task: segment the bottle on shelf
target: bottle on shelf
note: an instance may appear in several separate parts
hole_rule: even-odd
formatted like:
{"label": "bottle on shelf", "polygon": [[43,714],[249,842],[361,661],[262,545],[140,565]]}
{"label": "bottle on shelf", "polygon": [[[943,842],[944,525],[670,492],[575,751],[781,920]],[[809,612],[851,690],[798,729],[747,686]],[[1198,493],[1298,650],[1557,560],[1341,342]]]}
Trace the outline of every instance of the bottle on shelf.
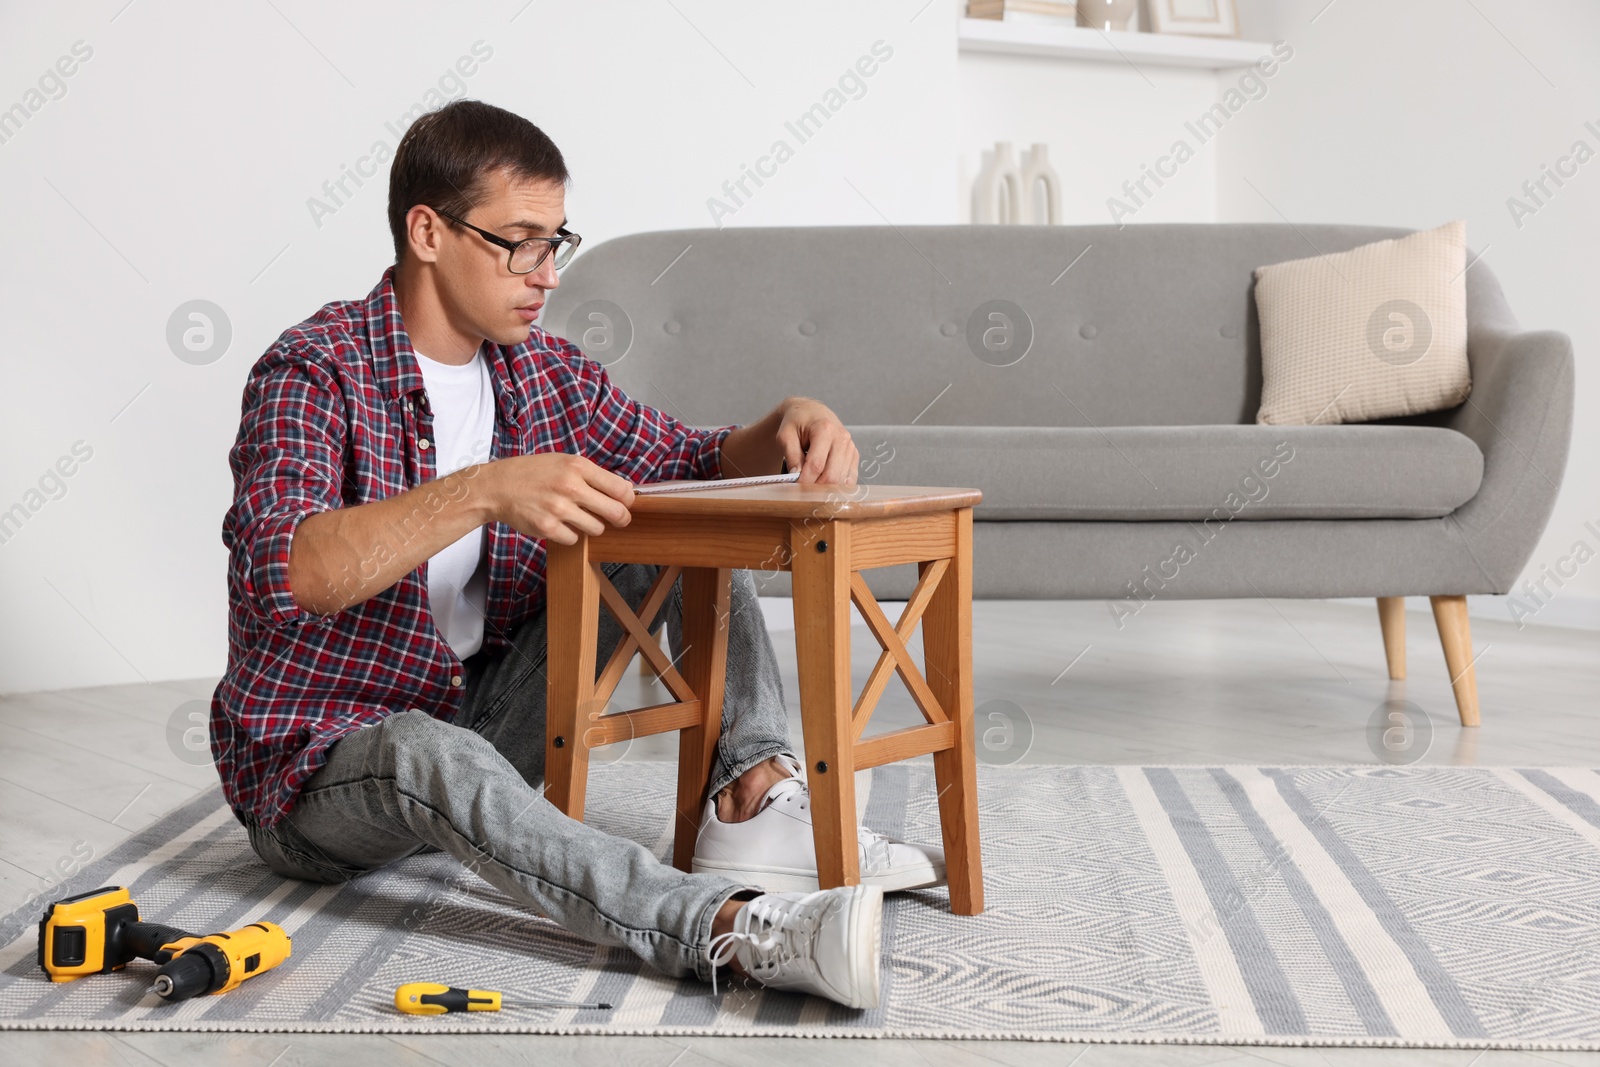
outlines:
{"label": "bottle on shelf", "polygon": [[1022,180],[1012,144],[1008,142],[997,142],[993,151],[984,151],[982,164],[973,185],[972,194],[973,201],[972,222],[979,224],[1015,224],[1022,221]]}
{"label": "bottle on shelf", "polygon": [[1061,222],[1061,196],[1060,177],[1048,161],[1047,144],[1036,142],[1025,156],[1020,169],[1020,221],[1024,223],[1056,225]]}

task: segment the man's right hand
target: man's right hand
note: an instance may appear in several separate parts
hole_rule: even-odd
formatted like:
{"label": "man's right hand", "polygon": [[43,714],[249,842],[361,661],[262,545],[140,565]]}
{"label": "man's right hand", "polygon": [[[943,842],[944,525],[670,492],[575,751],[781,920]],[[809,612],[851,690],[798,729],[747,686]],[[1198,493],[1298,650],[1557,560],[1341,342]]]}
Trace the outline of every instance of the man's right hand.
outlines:
{"label": "man's right hand", "polygon": [[558,452],[498,459],[469,467],[383,500],[313,514],[302,520],[292,540],[287,570],[291,590],[300,607],[315,614],[327,614],[358,604],[390,587],[436,553],[487,522],[502,521],[524,534],[563,544],[575,544],[580,534],[600,535],[607,526],[627,526],[634,495],[632,483],[583,457]]}
{"label": "man's right hand", "polygon": [[493,517],[527,536],[542,538],[564,545],[575,543],[581,534],[593,536],[603,533],[607,525],[620,528],[631,522],[630,508],[635,497],[633,485],[627,479],[601,468],[586,457],[564,453],[543,453],[503,458],[489,463],[484,469]]}

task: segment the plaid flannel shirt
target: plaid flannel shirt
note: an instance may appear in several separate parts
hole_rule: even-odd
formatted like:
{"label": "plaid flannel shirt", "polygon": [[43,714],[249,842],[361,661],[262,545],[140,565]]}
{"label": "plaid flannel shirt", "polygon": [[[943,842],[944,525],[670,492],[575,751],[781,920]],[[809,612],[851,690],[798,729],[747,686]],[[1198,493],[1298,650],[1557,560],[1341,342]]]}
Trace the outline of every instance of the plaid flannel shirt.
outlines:
{"label": "plaid flannel shirt", "polygon": [[[314,513],[381,500],[425,485],[435,478],[431,412],[421,373],[395,299],[392,265],[365,300],[335,302],[281,335],[253,367],[243,393],[241,425],[228,457],[236,491],[221,531],[229,556],[229,652],[227,669],[211,700],[211,744],[227,800],[237,815],[270,827],[289,810],[302,784],[326,761],[328,748],[339,738],[400,710],[419,708],[448,723],[459,712],[464,694],[464,666],[435,628],[427,596],[425,562],[381,594],[324,617],[299,608],[288,583],[289,544],[299,521]],[[573,344],[534,327],[527,341],[510,347],[486,342],[496,408],[492,458],[547,452],[577,453],[636,483],[662,479],[719,478],[721,441],[734,426],[698,430],[630,398]],[[545,542],[494,522],[487,529],[488,586],[483,651],[507,648],[514,627],[543,609]],[[417,493],[416,525],[445,504],[445,493],[438,488]]]}

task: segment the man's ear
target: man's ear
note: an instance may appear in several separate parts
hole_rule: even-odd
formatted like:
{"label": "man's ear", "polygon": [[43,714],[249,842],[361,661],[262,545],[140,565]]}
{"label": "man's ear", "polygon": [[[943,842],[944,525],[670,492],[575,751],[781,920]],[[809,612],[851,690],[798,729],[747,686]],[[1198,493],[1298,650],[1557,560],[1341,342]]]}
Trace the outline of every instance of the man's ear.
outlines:
{"label": "man's ear", "polygon": [[437,262],[445,224],[444,220],[427,205],[414,205],[407,213],[405,220],[410,251],[417,260],[430,263]]}

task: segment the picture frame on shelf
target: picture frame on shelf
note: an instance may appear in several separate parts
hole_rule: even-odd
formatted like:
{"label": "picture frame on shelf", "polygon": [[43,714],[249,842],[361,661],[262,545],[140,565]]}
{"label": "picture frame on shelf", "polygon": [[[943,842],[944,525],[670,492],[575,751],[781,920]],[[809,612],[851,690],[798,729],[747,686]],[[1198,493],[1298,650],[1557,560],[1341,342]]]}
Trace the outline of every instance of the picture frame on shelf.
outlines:
{"label": "picture frame on shelf", "polygon": [[1152,32],[1167,34],[1237,38],[1239,34],[1238,14],[1235,0],[1147,0]]}

